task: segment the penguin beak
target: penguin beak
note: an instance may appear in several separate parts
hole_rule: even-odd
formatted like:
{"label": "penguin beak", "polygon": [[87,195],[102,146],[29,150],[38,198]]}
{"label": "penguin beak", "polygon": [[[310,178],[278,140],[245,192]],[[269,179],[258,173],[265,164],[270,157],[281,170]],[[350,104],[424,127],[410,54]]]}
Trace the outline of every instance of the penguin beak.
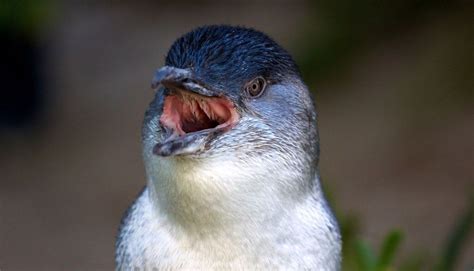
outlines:
{"label": "penguin beak", "polygon": [[168,66],[165,66],[156,71],[156,72],[151,85],[153,89],[157,89],[159,85],[163,85],[164,87],[173,89],[176,88],[185,89],[192,92],[205,96],[209,96],[210,97],[223,95],[215,91],[211,90],[202,82],[198,80],[193,76],[192,72],[186,69],[182,69]]}
{"label": "penguin beak", "polygon": [[208,88],[202,83],[196,80],[188,70],[166,66],[158,70],[152,82],[152,87],[156,88],[161,84],[168,90],[165,94],[163,109],[160,119],[160,123],[166,133],[165,140],[154,147],[153,151],[155,155],[163,156],[195,154],[206,149],[208,143],[214,138],[220,134],[229,130],[238,122],[239,116],[233,102],[229,99],[221,94]]}

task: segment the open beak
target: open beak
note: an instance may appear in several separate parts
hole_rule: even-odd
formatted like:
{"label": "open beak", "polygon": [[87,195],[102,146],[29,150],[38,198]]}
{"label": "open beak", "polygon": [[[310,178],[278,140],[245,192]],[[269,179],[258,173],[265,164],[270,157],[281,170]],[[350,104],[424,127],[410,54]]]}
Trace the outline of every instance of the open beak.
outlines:
{"label": "open beak", "polygon": [[193,77],[192,73],[188,70],[165,66],[157,71],[152,83],[152,87],[156,88],[160,85],[164,86],[168,90],[164,99],[163,112],[160,118],[160,123],[166,133],[164,141],[156,145],[153,150],[154,154],[161,156],[192,154],[205,150],[208,142],[218,135],[229,130],[236,124],[239,119],[239,115],[236,110],[234,103],[224,95],[210,89]]}

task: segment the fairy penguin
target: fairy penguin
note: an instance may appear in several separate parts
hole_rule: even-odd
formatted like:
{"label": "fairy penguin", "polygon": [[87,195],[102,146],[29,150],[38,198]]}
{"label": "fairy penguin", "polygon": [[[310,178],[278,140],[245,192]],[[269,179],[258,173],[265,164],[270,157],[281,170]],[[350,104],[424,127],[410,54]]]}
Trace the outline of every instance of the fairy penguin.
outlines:
{"label": "fairy penguin", "polygon": [[338,225],[325,198],[320,184],[319,169],[319,140],[315,105],[294,61],[288,52],[266,35],[258,31],[243,27],[215,25],[200,27],[178,38],[171,47],[165,59],[165,66],[156,71],[152,83],[156,93],[145,115],[142,132],[143,152],[147,181],[144,189],[123,217],[116,244],[116,270],[324,270],[329,271],[340,270],[341,252],[341,240]]}

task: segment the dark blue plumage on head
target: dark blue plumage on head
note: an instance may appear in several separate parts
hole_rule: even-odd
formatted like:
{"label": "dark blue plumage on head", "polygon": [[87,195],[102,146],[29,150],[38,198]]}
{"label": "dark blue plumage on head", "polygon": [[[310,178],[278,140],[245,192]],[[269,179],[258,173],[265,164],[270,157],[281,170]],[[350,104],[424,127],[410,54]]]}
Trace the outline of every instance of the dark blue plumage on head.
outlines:
{"label": "dark blue plumage on head", "polygon": [[263,33],[249,28],[216,25],[200,27],[183,36],[174,42],[166,58],[166,65],[190,70],[196,79],[215,89],[231,91],[239,89],[248,81],[257,76],[263,76],[269,83],[282,81],[290,76],[298,76],[299,72],[297,66],[288,52]]}

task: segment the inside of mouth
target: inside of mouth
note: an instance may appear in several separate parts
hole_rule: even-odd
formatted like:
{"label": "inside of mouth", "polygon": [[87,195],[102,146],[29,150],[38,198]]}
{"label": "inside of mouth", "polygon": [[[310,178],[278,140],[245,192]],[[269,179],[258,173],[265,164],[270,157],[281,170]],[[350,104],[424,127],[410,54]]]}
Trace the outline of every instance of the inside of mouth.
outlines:
{"label": "inside of mouth", "polygon": [[170,94],[165,97],[163,112],[160,121],[163,126],[171,129],[180,136],[185,134],[218,127],[228,126],[236,121],[238,117],[232,102],[224,97],[208,97],[183,91]]}

